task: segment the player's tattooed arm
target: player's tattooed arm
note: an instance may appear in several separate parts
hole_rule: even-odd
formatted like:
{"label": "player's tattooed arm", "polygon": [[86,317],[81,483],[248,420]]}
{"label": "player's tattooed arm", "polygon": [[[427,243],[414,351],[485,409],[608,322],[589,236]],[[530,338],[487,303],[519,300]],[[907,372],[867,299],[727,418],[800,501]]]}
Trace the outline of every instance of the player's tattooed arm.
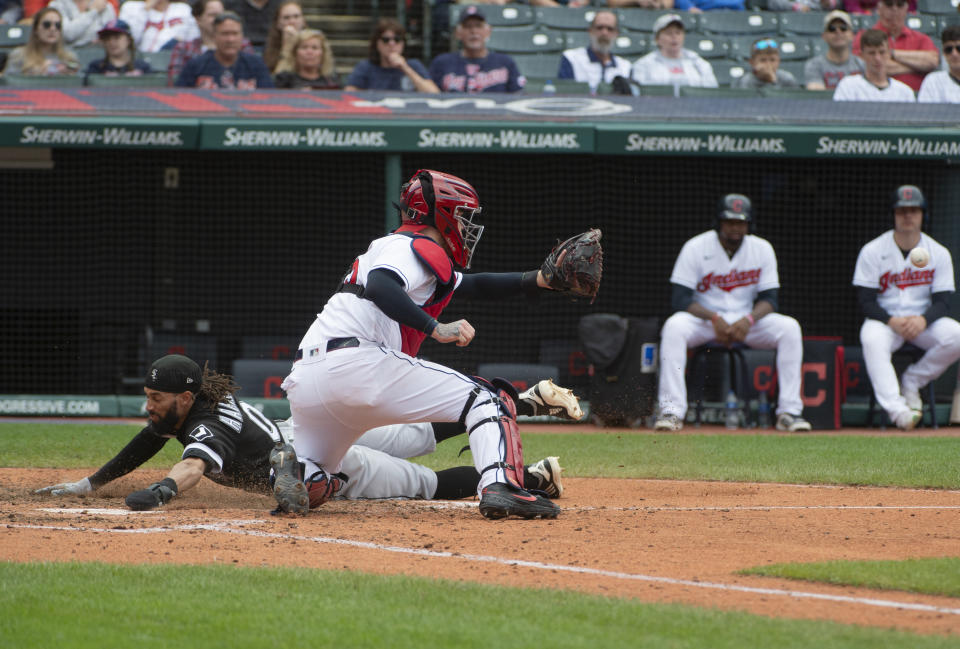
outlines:
{"label": "player's tattooed arm", "polygon": [[464,320],[459,320],[449,323],[438,323],[431,334],[432,338],[442,343],[456,342],[457,346],[466,346],[471,342],[475,335],[475,331],[468,321]]}

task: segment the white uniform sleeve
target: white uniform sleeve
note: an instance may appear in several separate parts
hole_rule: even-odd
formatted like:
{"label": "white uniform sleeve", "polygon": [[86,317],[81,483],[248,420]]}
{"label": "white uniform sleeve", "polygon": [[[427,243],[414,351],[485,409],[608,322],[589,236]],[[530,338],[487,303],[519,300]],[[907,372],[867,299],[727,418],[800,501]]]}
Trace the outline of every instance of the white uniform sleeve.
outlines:
{"label": "white uniform sleeve", "polygon": [[938,258],[936,264],[936,272],[931,289],[933,293],[944,292],[955,292],[954,272],[951,254],[947,248],[937,243],[935,253]]}
{"label": "white uniform sleeve", "polygon": [[695,290],[700,279],[701,271],[697,262],[698,255],[696,253],[694,239],[690,239],[685,243],[676,261],[670,278],[670,282]]}
{"label": "white uniform sleeve", "polygon": [[425,281],[434,277],[425,267],[425,266],[413,252],[411,246],[411,240],[407,237],[398,237],[393,241],[389,242],[379,253],[372,262],[368,272],[380,268],[392,271],[400,277],[407,292],[421,285]]}
{"label": "white uniform sleeve", "polygon": [[870,244],[867,244],[861,249],[857,259],[853,280],[853,285],[868,288],[879,289],[879,273],[870,250]]}
{"label": "white uniform sleeve", "polygon": [[759,239],[763,244],[763,248],[760,280],[757,288],[758,292],[773,289],[779,288],[778,266],[775,252],[771,244],[767,241],[763,239]]}

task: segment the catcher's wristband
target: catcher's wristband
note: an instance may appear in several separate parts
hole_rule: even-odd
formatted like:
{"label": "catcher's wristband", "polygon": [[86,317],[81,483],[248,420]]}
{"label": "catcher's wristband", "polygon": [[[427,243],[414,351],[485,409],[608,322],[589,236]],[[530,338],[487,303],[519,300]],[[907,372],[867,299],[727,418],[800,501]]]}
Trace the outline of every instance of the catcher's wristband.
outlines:
{"label": "catcher's wristband", "polygon": [[538,283],[539,268],[538,270],[526,271],[521,274],[521,291],[529,298],[537,298],[540,290]]}

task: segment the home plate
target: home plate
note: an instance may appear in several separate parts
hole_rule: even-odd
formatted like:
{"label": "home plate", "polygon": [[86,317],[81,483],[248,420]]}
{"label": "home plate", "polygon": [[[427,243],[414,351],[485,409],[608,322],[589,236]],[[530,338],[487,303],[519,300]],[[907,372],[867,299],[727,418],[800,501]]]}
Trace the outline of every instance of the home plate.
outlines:
{"label": "home plate", "polygon": [[94,515],[121,516],[149,514],[156,514],[161,512],[155,510],[151,511],[134,511],[126,509],[76,508],[39,508],[38,511],[52,513],[81,515],[85,514]]}

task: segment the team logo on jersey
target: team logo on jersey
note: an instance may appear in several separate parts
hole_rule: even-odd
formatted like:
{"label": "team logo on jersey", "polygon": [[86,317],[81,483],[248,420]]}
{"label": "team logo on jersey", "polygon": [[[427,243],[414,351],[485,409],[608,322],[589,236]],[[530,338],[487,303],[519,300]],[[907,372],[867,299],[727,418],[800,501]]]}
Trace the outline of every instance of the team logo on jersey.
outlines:
{"label": "team logo on jersey", "polygon": [[758,268],[744,271],[739,271],[735,269],[723,275],[719,274],[709,273],[702,278],[697,287],[697,292],[707,292],[712,286],[728,292],[740,287],[758,284],[761,274],[762,269]]}
{"label": "team logo on jersey", "polygon": [[892,285],[902,290],[914,286],[931,285],[934,279],[935,269],[914,270],[910,268],[906,268],[902,271],[897,273],[887,272],[881,275],[879,282],[879,293],[882,294]]}
{"label": "team logo on jersey", "polygon": [[205,440],[210,439],[214,437],[213,433],[203,425],[199,425],[194,430],[189,436],[189,437],[197,442],[202,442]]}

